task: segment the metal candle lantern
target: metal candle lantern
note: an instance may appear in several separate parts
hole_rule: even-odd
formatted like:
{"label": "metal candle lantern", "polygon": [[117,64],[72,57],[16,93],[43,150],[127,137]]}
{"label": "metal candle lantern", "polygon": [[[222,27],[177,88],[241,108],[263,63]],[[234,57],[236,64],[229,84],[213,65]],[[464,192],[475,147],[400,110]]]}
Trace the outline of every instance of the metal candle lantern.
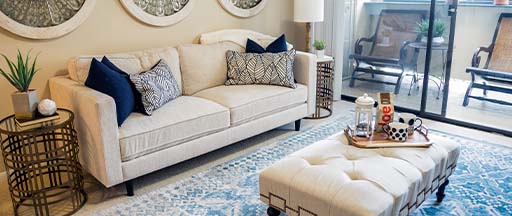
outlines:
{"label": "metal candle lantern", "polygon": [[356,102],[355,117],[355,135],[363,137],[370,137],[373,132],[373,117],[375,100],[366,94],[362,96],[357,98]]}

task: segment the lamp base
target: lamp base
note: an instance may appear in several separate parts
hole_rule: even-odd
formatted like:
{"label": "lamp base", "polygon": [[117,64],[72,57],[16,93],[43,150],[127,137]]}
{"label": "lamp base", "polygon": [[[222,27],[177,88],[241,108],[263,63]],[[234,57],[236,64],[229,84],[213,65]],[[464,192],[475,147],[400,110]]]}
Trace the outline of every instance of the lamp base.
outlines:
{"label": "lamp base", "polygon": [[306,43],[305,52],[310,52],[311,40],[311,24],[312,23],[308,22],[306,24]]}

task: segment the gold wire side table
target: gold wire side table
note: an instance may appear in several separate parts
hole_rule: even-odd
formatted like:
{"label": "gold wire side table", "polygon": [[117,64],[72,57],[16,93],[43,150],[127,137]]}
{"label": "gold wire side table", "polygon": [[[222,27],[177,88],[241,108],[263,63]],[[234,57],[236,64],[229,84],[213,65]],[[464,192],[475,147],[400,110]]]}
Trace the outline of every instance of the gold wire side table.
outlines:
{"label": "gold wire side table", "polygon": [[74,114],[70,111],[65,109],[58,109],[59,119],[54,121],[52,125],[40,128],[26,130],[17,126],[14,115],[7,117],[0,121],[1,149],[9,186],[10,193],[15,215],[21,215],[32,214],[40,216],[59,215],[71,215],[80,209],[85,203],[87,198],[84,188],[83,174],[79,159],[79,147],[75,129],[73,125]]}
{"label": "gold wire side table", "polygon": [[311,116],[310,116],[305,119],[321,119],[326,118],[332,115],[333,97],[334,68],[335,63],[334,58],[327,56],[323,58],[317,58],[317,75],[316,98],[316,104],[315,113]]}

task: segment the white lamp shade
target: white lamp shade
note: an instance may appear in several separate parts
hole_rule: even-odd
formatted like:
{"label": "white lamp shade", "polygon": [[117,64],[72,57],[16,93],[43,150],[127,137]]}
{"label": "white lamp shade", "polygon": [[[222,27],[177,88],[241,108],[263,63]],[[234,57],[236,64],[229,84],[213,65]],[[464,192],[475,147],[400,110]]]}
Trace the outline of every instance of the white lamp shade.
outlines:
{"label": "white lamp shade", "polygon": [[324,0],[294,0],[294,21],[297,22],[322,22],[324,19]]}

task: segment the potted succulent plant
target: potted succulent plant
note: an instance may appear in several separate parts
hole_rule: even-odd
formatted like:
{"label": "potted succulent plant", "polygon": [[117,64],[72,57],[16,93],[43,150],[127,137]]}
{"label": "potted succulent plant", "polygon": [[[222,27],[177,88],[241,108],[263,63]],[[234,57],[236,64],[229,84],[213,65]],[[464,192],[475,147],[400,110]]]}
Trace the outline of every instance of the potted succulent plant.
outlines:
{"label": "potted succulent plant", "polygon": [[5,60],[10,71],[8,72],[0,67],[0,73],[11,85],[17,89],[17,91],[12,93],[11,96],[16,119],[30,119],[34,118],[38,103],[38,98],[37,91],[29,88],[31,82],[33,78],[39,69],[36,69],[37,55],[31,63],[30,60],[30,52],[29,51],[24,59],[20,51],[18,49],[17,57],[15,61],[11,61],[5,54],[1,54]]}
{"label": "potted succulent plant", "polygon": [[325,41],[321,40],[315,40],[313,44],[313,46],[315,49],[317,53],[317,57],[319,58],[323,58],[324,56],[326,44]]}
{"label": "potted succulent plant", "polygon": [[[435,19],[437,20],[434,20],[433,33],[433,43],[437,44],[441,44],[445,41],[443,37],[444,33],[446,29],[447,28],[446,23],[439,19]],[[421,36],[421,41],[425,43],[427,42],[428,33],[429,25],[429,20],[422,20],[421,22],[417,24],[417,28],[416,29],[417,33]]]}

